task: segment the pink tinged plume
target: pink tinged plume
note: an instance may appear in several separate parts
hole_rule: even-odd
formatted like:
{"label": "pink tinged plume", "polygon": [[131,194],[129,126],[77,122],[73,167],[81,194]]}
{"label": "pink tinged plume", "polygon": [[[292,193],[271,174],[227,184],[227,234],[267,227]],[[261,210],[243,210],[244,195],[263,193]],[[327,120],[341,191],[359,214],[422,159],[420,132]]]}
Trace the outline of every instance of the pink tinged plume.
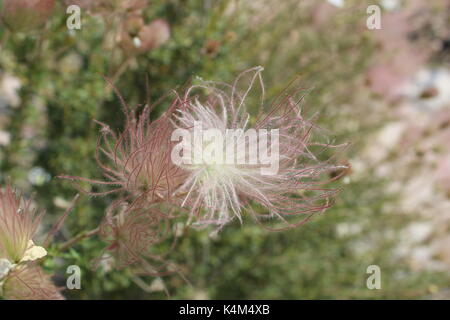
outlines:
{"label": "pink tinged plume", "polygon": [[167,265],[163,258],[171,251],[170,249],[161,253],[154,249],[158,244],[168,239],[172,233],[173,229],[171,224],[171,220],[176,217],[170,212],[174,211],[167,206],[150,206],[146,205],[145,201],[136,201],[132,204],[119,200],[109,207],[107,211],[104,219],[100,226],[100,230],[99,234],[101,239],[108,244],[103,255],[96,263],[97,266],[102,260],[113,258],[115,266],[120,269],[130,266],[134,266],[136,271],[142,274],[161,275],[167,272]]}
{"label": "pink tinged plume", "polygon": [[33,263],[29,263],[19,266],[9,273],[8,277],[4,281],[1,294],[6,300],[62,300],[64,299],[60,292],[61,289],[56,287],[52,282],[49,276],[43,272],[41,268]]}
{"label": "pink tinged plume", "polygon": [[125,118],[125,129],[118,133],[111,130],[108,125],[98,122],[101,126],[96,155],[97,162],[103,173],[105,180],[96,180],[71,176],[61,176],[61,178],[69,179],[77,182],[84,181],[98,186],[109,187],[109,190],[97,192],[89,192],[80,187],[80,191],[93,195],[103,195],[120,192],[125,194],[125,198],[140,199],[145,201],[149,204],[164,201],[170,201],[174,191],[184,180],[185,174],[182,169],[171,162],[171,149],[175,143],[169,140],[174,129],[169,116],[173,109],[173,106],[155,121],[150,121],[151,106],[146,105],[139,115],[136,110],[132,110],[122,101]]}
{"label": "pink tinged plume", "polygon": [[3,0],[3,6],[1,9],[1,19],[7,27],[8,27],[13,31],[32,31],[41,27],[48,21],[54,9],[55,4],[55,0]]}
{"label": "pink tinged plume", "polygon": [[[171,215],[161,211],[155,207],[147,207],[144,202],[137,201],[133,204],[129,204],[120,200],[108,208],[104,219],[100,226],[100,238],[108,244],[105,252],[107,257],[113,256],[116,267],[120,269],[134,264],[149,265],[150,260],[161,260],[159,255],[154,253],[153,247],[167,237],[169,230]],[[152,267],[154,271],[157,269]]]}
{"label": "pink tinged plume", "polygon": [[[301,115],[299,104],[303,98],[296,98],[297,91],[278,98],[266,112],[261,101],[258,120],[253,124],[245,101],[256,83],[260,84],[262,96],[259,100],[264,101],[264,89],[261,76],[262,68],[258,67],[243,72],[232,85],[217,84],[205,82],[201,85],[191,87],[180,100],[177,112],[174,116],[174,122],[178,129],[189,130],[195,136],[194,130],[201,122],[203,130],[214,129],[227,136],[227,129],[241,129],[244,133],[248,129],[265,130],[269,132],[277,129],[279,138],[278,146],[279,159],[275,174],[263,173],[268,164],[243,164],[238,161],[232,164],[208,162],[186,164],[186,162],[177,163],[190,174],[182,185],[177,189],[176,194],[184,198],[183,205],[190,208],[191,220],[195,220],[197,225],[206,225],[215,224],[220,228],[234,219],[242,220],[242,213],[247,212],[259,222],[265,218],[277,218],[284,222],[286,227],[295,227],[305,222],[313,213],[322,211],[331,205],[331,200],[338,190],[322,188],[322,184],[329,182],[324,178],[324,173],[338,170],[342,167],[320,162],[312,152],[313,147],[325,149],[338,147],[313,141],[313,133],[317,130],[316,126]],[[240,148],[250,148],[259,143],[259,148],[265,145],[266,141],[262,141],[260,136],[246,139],[241,135]],[[242,92],[237,89],[243,80],[250,75],[249,86]],[[192,94],[198,90],[207,90],[209,95],[203,98]],[[195,155],[200,150],[194,144],[192,149],[186,148],[187,152]],[[254,209],[255,205],[261,206],[264,212]]]}

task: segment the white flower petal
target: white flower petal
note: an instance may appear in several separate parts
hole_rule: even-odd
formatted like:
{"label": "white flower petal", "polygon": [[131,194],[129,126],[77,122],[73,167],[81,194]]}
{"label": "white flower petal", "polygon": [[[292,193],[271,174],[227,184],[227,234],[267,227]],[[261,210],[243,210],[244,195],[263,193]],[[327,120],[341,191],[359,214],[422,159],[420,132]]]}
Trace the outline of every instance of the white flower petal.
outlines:
{"label": "white flower petal", "polygon": [[0,259],[0,280],[4,278],[14,266],[14,264],[9,261],[10,260],[4,259]]}
{"label": "white flower petal", "polygon": [[25,253],[21,261],[22,262],[30,261],[34,261],[44,257],[47,255],[47,251],[42,247],[34,245],[33,241],[31,240],[30,239],[29,246],[29,247]]}

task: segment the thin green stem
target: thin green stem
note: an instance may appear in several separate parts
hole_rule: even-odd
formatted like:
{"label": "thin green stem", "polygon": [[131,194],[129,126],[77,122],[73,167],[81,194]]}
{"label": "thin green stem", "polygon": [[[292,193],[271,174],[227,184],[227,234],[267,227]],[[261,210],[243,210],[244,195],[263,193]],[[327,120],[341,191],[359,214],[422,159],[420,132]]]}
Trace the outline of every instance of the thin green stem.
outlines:
{"label": "thin green stem", "polygon": [[88,238],[98,233],[100,230],[99,228],[95,228],[95,229],[89,231],[83,232],[79,234],[78,235],[62,244],[59,249],[61,251],[65,251],[80,241],[86,238]]}

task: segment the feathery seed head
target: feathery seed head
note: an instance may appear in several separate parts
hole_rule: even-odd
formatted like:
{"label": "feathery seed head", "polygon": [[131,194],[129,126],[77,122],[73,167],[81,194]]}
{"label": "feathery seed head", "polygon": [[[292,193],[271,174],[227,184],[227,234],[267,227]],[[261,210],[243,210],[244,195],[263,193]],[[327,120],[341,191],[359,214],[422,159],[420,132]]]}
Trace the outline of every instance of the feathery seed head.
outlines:
{"label": "feathery seed head", "polygon": [[[105,217],[100,227],[100,237],[108,244],[104,254],[95,264],[96,267],[103,259],[108,259],[113,258],[114,264],[119,269],[130,266],[134,268],[135,273],[150,275],[160,275],[163,273],[172,272],[163,258],[172,250],[164,246],[158,248],[158,245],[167,240],[177,231],[173,229],[172,220],[177,217],[171,213],[174,211],[168,206],[163,206],[160,204],[152,206],[147,206],[146,202],[140,200],[130,203],[120,200],[118,200],[109,207]],[[176,238],[174,238],[171,247],[175,245]]]}
{"label": "feathery seed head", "polygon": [[[177,141],[182,140],[174,150],[173,161],[189,173],[188,177],[175,193],[184,197],[184,205],[191,208],[191,217],[200,225],[216,224],[221,227],[235,218],[242,220],[242,214],[245,209],[255,218],[269,218],[278,217],[291,228],[306,221],[312,213],[321,211],[330,206],[330,199],[337,191],[322,188],[324,173],[337,169],[334,165],[319,160],[312,151],[313,147],[332,148],[337,147],[326,143],[313,142],[313,134],[318,128],[310,121],[303,118],[299,104],[303,97],[297,98],[295,91],[278,98],[267,111],[264,107],[264,89],[261,76],[262,68],[256,67],[243,72],[231,86],[206,82],[190,88],[182,98],[173,120],[178,131],[172,138]],[[247,100],[256,83],[260,84],[262,98],[256,120],[252,117]],[[243,92],[239,91],[240,82],[250,74],[249,85]],[[208,94],[204,99],[193,95],[194,90],[208,90]],[[251,208],[252,203],[266,208],[267,212],[262,214]],[[287,221],[292,217],[300,217],[300,221]]]}
{"label": "feathery seed head", "polygon": [[62,300],[64,299],[60,292],[61,289],[56,287],[52,282],[49,276],[43,272],[41,268],[33,263],[27,263],[18,266],[12,270],[4,281],[0,294],[7,300]]}
{"label": "feathery seed head", "polygon": [[155,121],[150,121],[150,106],[146,105],[139,116],[135,110],[131,110],[123,101],[125,117],[125,127],[121,133],[117,134],[105,124],[98,122],[101,126],[96,158],[106,180],[102,181],[69,176],[61,177],[77,181],[85,181],[93,184],[114,187],[110,190],[102,192],[86,192],[92,195],[104,195],[117,192],[126,192],[126,197],[139,198],[150,204],[157,202],[170,200],[175,189],[184,181],[185,173],[181,168],[172,163],[170,156],[173,143],[170,139],[173,128],[168,115],[171,111],[172,107]]}
{"label": "feathery seed head", "polygon": [[158,243],[162,234],[161,229],[164,224],[165,215],[154,208],[148,209],[143,207],[138,204],[131,205],[125,202],[120,202],[109,208],[103,221],[100,227],[100,236],[104,241],[108,243],[107,251],[112,254],[118,267],[122,268],[140,261],[149,253],[152,245]]}

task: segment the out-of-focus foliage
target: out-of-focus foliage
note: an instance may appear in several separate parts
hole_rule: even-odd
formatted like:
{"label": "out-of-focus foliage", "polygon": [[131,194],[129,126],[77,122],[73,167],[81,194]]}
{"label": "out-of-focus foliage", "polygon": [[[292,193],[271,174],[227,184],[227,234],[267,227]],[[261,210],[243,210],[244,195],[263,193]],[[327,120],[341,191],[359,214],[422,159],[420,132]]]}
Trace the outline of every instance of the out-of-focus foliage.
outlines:
{"label": "out-of-focus foliage", "polygon": [[[157,48],[137,55],[128,55],[116,41],[125,12],[89,14],[82,9],[82,29],[69,31],[66,26],[66,5],[59,3],[44,29],[29,33],[17,33],[0,26],[0,79],[10,74],[20,80],[17,105],[0,106],[0,128],[12,137],[0,150],[0,177],[2,185],[9,179],[28,194],[33,192],[40,207],[47,210],[48,226],[59,216],[76,193],[71,182],[55,179],[60,173],[99,179],[101,173],[94,159],[99,127],[92,119],[107,123],[116,129],[123,125],[123,115],[119,101],[102,76],[109,78],[131,106],[156,100],[174,89],[182,88],[199,77],[206,80],[229,82],[240,72],[256,65],[263,65],[267,100],[274,99],[293,80],[305,90],[304,108],[308,114],[318,113],[320,125],[334,132],[338,142],[352,141],[354,145],[338,156],[340,161],[346,162],[369,142],[363,138],[385,119],[385,110],[374,111],[366,85],[364,72],[372,61],[376,45],[371,33],[366,27],[366,4],[348,0],[345,9],[337,8],[326,2],[262,0],[258,1],[154,0],[143,10],[145,23],[164,18],[170,27],[170,39]],[[396,214],[396,197],[383,192],[387,181],[376,178],[370,170],[354,178],[350,173],[336,184],[346,184],[334,207],[298,229],[273,234],[255,225],[234,223],[214,238],[208,237],[208,230],[189,233],[183,237],[170,258],[184,276],[177,273],[162,278],[134,276],[130,270],[109,270],[106,261],[94,270],[91,262],[100,257],[105,244],[95,236],[81,241],[63,253],[58,244],[98,225],[108,204],[115,200],[113,196],[102,198],[82,196],[50,249],[44,268],[55,273],[58,284],[65,285],[67,266],[76,264],[82,268],[82,290],[65,290],[64,295],[74,299],[123,298],[166,298],[166,290],[172,298],[288,299],[331,298],[421,298],[435,292],[449,276],[436,272],[415,272],[395,251],[399,228],[412,218]],[[380,265],[382,272],[382,290],[370,290],[366,288],[367,266]],[[153,116],[162,112],[163,104]]]}

